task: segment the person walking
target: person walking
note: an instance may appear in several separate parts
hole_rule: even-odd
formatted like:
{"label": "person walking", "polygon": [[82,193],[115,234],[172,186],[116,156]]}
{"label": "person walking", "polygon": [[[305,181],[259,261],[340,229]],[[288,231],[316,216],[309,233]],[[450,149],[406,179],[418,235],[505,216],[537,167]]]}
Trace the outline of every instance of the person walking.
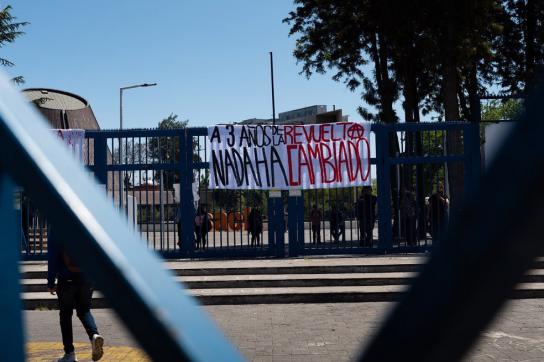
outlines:
{"label": "person walking", "polygon": [[91,342],[92,354],[92,361],[99,361],[103,355],[103,349],[104,339],[99,333],[94,319],[90,311],[93,291],[89,282],[81,271],[70,259],[63,248],[59,246],[53,234],[50,230],[48,244],[48,266],[47,283],[48,291],[53,295],[57,294],[58,300],[61,332],[65,355],[57,361],[62,362],[72,362],[77,360],[73,343],[72,317],[74,308]]}
{"label": "person walking", "polygon": [[320,235],[321,223],[322,215],[320,210],[318,210],[316,205],[314,204],[310,214],[311,227],[312,231],[312,243],[320,243]]}

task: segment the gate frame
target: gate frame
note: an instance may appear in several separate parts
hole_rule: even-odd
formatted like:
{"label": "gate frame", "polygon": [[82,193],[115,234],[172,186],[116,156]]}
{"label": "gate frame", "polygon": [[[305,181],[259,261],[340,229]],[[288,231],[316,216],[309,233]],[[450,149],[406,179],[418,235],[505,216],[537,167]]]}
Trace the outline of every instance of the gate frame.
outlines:
{"label": "gate frame", "polygon": [[[270,198],[269,196],[268,201],[268,247],[263,249],[253,249],[249,248],[237,249],[227,249],[215,250],[211,247],[204,251],[197,251],[194,249],[195,241],[195,236],[193,232],[189,233],[182,233],[184,240],[190,247],[189,251],[182,252],[182,256],[194,258],[257,257],[284,257],[285,241],[284,233],[285,227],[283,221],[283,211],[284,211],[282,198]],[[193,137],[204,136],[208,135],[208,127],[193,127],[183,129],[185,136],[184,147],[179,151],[185,155],[185,166],[182,171],[184,178],[184,182],[186,192],[181,197],[181,206],[182,210],[191,210],[192,219],[184,218],[182,227],[186,230],[188,226],[192,231],[193,227],[192,220],[194,220],[194,201],[192,191],[192,184],[193,172],[196,170],[205,170],[209,169],[209,161],[194,162],[193,157],[193,146],[192,148]],[[180,188],[184,188],[183,184]]]}
{"label": "gate frame", "polygon": [[[185,257],[196,258],[219,257],[253,257],[266,256],[278,257],[319,254],[380,254],[400,252],[421,252],[432,248],[428,246],[394,246],[392,232],[392,215],[390,186],[391,178],[391,166],[406,164],[446,164],[452,162],[464,162],[464,181],[467,194],[479,184],[481,173],[480,141],[479,124],[475,122],[431,122],[421,123],[371,124],[371,132],[375,133],[376,157],[371,159],[371,163],[376,165],[378,234],[377,247],[372,248],[364,247],[320,249],[311,250],[305,249],[304,190],[299,195],[291,190],[287,199],[288,215],[287,225],[284,225],[284,209],[283,198],[268,198],[268,223],[269,247],[265,249],[231,249],[196,251],[193,224],[195,213],[192,190],[193,174],[195,170],[209,169],[208,161],[193,162],[193,137],[207,136],[207,128],[203,127],[163,130],[158,129],[152,130],[137,129],[133,130],[93,130],[85,132],[85,139],[93,139],[94,164],[86,166],[92,171],[100,184],[107,184],[109,171],[125,171],[136,170],[140,165],[122,164],[108,165],[107,154],[108,147],[107,140],[113,138],[148,137],[179,137],[180,159],[177,164],[164,164],[158,163],[146,165],[148,170],[178,170],[180,174],[180,209],[188,212],[189,216],[181,219],[182,229],[192,231],[182,233],[181,250],[163,250],[157,251],[164,257]],[[390,156],[388,133],[411,131],[458,130],[463,132],[463,155],[419,156]],[[45,259],[47,253],[38,254],[22,254],[25,260]],[[288,231],[287,241],[284,236],[286,226]]]}
{"label": "gate frame", "polygon": [[[376,157],[371,159],[371,163],[376,165],[378,238],[377,248],[359,247],[341,248],[305,249],[303,196],[297,197],[301,200],[294,200],[289,203],[289,226],[302,223],[302,235],[289,234],[289,256],[325,254],[373,254],[406,253],[429,251],[433,246],[394,246],[392,230],[392,196],[390,192],[391,174],[391,167],[397,165],[436,164],[446,164],[454,162],[464,162],[464,173],[465,195],[470,193],[479,183],[481,175],[481,164],[479,124],[475,122],[428,122],[424,123],[407,123],[385,124],[375,123],[371,124],[371,132],[375,133],[376,151]],[[439,131],[447,131],[457,130],[463,133],[463,155],[419,156],[390,156],[388,135],[392,132],[410,132]],[[296,208],[293,214],[291,207]]]}

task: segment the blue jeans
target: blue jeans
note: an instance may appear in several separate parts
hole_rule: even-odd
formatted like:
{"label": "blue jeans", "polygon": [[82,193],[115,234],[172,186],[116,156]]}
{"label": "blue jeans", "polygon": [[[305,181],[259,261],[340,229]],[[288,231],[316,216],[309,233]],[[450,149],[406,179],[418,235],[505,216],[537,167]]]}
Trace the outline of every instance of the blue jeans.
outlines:
{"label": "blue jeans", "polygon": [[74,351],[73,340],[72,321],[73,309],[76,308],[76,313],[88,335],[89,339],[92,339],[93,335],[98,333],[97,327],[94,319],[90,311],[92,295],[92,290],[90,284],[81,276],[76,276],[69,280],[59,279],[57,287],[57,291],[59,306],[60,323],[63,342],[65,352],[69,353]]}

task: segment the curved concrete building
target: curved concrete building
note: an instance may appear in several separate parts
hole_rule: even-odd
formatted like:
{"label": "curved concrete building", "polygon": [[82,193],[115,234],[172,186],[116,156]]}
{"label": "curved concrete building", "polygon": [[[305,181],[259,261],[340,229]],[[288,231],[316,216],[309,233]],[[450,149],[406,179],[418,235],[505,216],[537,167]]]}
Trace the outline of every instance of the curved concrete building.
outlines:
{"label": "curved concrete building", "polygon": [[100,128],[89,103],[82,97],[75,94],[59,90],[44,88],[29,88],[22,91],[29,101],[33,102],[41,113],[49,122],[54,129],[71,129],[98,130]]}

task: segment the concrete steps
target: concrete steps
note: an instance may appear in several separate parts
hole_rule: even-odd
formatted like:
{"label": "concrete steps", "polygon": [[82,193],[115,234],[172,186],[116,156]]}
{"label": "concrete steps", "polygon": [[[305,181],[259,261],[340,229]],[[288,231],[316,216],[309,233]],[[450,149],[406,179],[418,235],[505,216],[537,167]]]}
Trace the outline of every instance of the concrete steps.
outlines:
{"label": "concrete steps", "polygon": [[[421,257],[396,257],[325,258],[269,260],[187,261],[173,261],[165,262],[165,267],[171,270],[175,280],[182,282],[191,294],[198,298],[202,304],[265,304],[290,303],[367,302],[392,301],[399,299],[414,279],[425,260]],[[47,308],[52,309],[58,308],[56,297],[48,293],[46,287],[46,264],[37,262],[21,264],[21,286],[25,309]],[[522,282],[513,293],[512,298],[544,298],[544,266],[538,260],[534,268],[525,275]],[[93,308],[107,307],[107,302],[99,292],[95,292],[93,298]]]}

